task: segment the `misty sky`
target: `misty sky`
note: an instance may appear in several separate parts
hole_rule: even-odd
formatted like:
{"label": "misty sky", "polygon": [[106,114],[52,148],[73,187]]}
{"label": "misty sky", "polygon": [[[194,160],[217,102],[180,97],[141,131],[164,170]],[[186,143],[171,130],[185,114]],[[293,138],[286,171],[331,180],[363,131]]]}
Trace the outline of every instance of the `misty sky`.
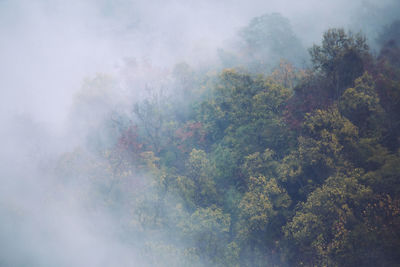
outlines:
{"label": "misty sky", "polygon": [[[61,126],[67,115],[72,96],[79,88],[84,77],[92,76],[98,72],[112,72],[119,60],[124,57],[134,57],[141,60],[149,60],[153,65],[168,66],[181,61],[187,61],[194,64],[213,58],[216,47],[220,47],[253,17],[267,13],[278,12],[289,18],[295,31],[306,46],[319,41],[322,32],[330,26],[347,26],[367,12],[366,7],[373,5],[383,10],[395,0],[366,1],[324,0],[292,1],[288,0],[250,1],[182,1],[138,1],[120,0],[54,1],[46,0],[29,1],[1,0],[0,5],[0,59],[1,113],[28,113],[36,119],[57,128]],[[382,15],[377,12],[375,19],[381,19]]]}

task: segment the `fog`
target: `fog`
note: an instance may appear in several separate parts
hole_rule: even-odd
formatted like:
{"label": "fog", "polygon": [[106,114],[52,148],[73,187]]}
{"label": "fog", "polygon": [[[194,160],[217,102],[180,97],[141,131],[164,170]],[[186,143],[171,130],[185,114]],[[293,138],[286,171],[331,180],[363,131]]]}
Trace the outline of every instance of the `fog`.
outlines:
{"label": "fog", "polygon": [[[209,69],[218,62],[217,48],[229,47],[237,34],[253,17],[276,12],[289,19],[294,32],[300,39],[304,47],[309,47],[314,43],[319,43],[323,32],[330,27],[343,27],[357,31],[361,30],[370,35],[372,46],[380,28],[399,16],[399,5],[397,0],[322,1],[318,0],[296,1],[287,0],[247,1],[185,1],[181,0],[169,1],[89,0],[85,1],[15,0],[0,0],[0,145],[0,183],[0,266],[141,266],[150,265],[139,249],[148,237],[127,241],[121,237],[122,225],[127,223],[124,216],[112,212],[96,199],[92,197],[97,189],[87,180],[94,174],[82,173],[67,182],[61,182],[54,170],[63,154],[81,149],[90,155],[85,134],[90,133],[91,122],[98,125],[110,110],[117,108],[128,112],[132,103],[143,97],[146,84],[168,78],[174,65],[184,61],[195,68]],[[107,97],[110,102],[92,109],[105,109],[90,115],[91,105],[86,109],[75,109],[77,96],[85,85],[85,79],[92,79],[103,72],[117,81]],[[134,59],[138,67],[132,69],[129,80],[126,74],[129,69],[128,59]],[[87,156],[92,160],[102,162],[94,156]],[[85,123],[79,124],[78,119],[83,119]]]}
{"label": "fog", "polygon": [[300,36],[306,48],[319,40],[321,33],[329,27],[341,26],[362,29],[366,19],[377,28],[390,22],[396,15],[396,9],[388,8],[397,1],[309,1],[305,2],[287,1],[253,1],[249,3],[242,1],[150,1],[145,3],[137,1],[74,1],[67,3],[60,1],[12,1],[2,0],[1,7],[1,71],[3,109],[10,109],[37,115],[39,119],[60,126],[62,120],[65,119],[72,95],[80,86],[82,79],[97,72],[111,72],[120,58],[127,57],[134,57],[140,60],[147,60],[158,66],[169,66],[181,61],[196,63],[211,60],[215,53],[216,48],[220,47],[253,17],[268,13],[277,12],[290,19],[295,33]]}

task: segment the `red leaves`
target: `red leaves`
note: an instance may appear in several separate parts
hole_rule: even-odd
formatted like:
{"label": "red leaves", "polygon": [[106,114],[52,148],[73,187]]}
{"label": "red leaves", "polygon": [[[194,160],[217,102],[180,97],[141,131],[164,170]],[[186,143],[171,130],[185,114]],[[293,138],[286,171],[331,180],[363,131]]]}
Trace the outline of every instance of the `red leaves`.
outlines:
{"label": "red leaves", "polygon": [[117,146],[118,149],[126,151],[137,154],[141,152],[143,147],[143,144],[139,142],[138,128],[137,125],[131,125],[127,130],[123,132],[118,141]]}
{"label": "red leaves", "polygon": [[192,147],[195,146],[199,145],[205,142],[205,134],[206,134],[204,129],[202,123],[198,122],[187,122],[183,127],[179,128],[175,131],[175,136],[177,139],[177,146],[180,151],[184,153],[187,152],[191,151]]}

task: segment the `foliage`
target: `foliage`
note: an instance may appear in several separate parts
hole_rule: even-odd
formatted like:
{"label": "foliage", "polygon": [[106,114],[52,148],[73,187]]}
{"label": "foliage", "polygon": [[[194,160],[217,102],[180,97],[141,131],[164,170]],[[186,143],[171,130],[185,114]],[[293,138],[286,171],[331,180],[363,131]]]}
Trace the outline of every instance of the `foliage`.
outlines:
{"label": "foliage", "polygon": [[224,67],[228,68],[244,66],[252,73],[262,73],[267,74],[283,59],[289,61],[297,66],[303,65],[307,59],[306,51],[303,47],[300,40],[293,31],[291,26],[289,20],[278,13],[273,13],[269,14],[264,14],[251,20],[248,25],[242,28],[237,35],[237,39],[232,51],[221,49],[217,51]]}
{"label": "foliage", "polygon": [[335,92],[333,92],[335,99],[339,97],[341,93],[346,87],[351,85],[352,81],[363,73],[365,69],[364,65],[368,59],[368,46],[366,42],[366,38],[360,34],[354,34],[350,32],[347,35],[343,29],[331,29],[324,33],[322,44],[321,46],[315,45],[310,49],[311,60],[316,70],[320,71],[325,75],[327,79],[331,81]]}
{"label": "foliage", "polygon": [[[215,75],[198,71],[185,63],[177,64],[171,74],[171,87],[177,89],[170,95],[157,90],[148,98],[135,102],[131,114],[110,113],[89,137],[97,146],[90,153],[78,150],[61,156],[56,171],[67,181],[79,182],[85,179],[96,185],[97,195],[105,205],[121,214],[127,239],[144,241],[144,257],[149,257],[152,265],[199,266],[399,266],[400,198],[400,68],[397,60],[400,49],[393,43],[384,45],[377,58],[370,53],[365,38],[360,34],[347,33],[342,29],[330,29],[324,34],[321,45],[315,45],[309,50],[313,67],[299,71],[292,62],[280,61],[280,65],[265,76],[254,74],[255,68],[245,71],[226,69]],[[251,63],[256,57],[274,54],[277,58],[300,46],[287,21],[278,14],[257,17],[241,31],[243,54]],[[97,77],[93,84],[101,89],[109,83]],[[78,98],[84,103],[96,97],[86,93]],[[108,131],[112,132],[109,139],[95,137]],[[258,71],[266,73],[261,62]]]}

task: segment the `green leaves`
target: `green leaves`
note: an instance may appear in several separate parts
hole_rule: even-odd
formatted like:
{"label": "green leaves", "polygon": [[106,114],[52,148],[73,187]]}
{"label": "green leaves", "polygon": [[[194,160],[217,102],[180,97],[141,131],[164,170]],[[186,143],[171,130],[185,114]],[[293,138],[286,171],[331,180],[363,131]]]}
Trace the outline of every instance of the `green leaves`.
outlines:
{"label": "green leaves", "polygon": [[[289,240],[296,242],[296,246],[299,250],[296,254],[297,259],[293,261],[303,262],[306,265],[321,265],[344,266],[336,261],[337,254],[346,253],[350,254],[353,248],[349,247],[347,242],[351,242],[350,238],[350,234],[360,221],[361,212],[366,202],[370,197],[372,192],[369,188],[364,186],[359,183],[360,175],[360,171],[356,170],[348,174],[337,174],[328,178],[322,187],[317,189],[309,195],[306,202],[302,204],[300,209],[289,223],[285,226],[285,234]],[[346,266],[352,266],[347,263]]]}
{"label": "green leaves", "polygon": [[193,149],[186,164],[187,172],[186,176],[179,176],[177,180],[179,191],[189,208],[194,209],[198,207],[206,207],[212,203],[217,203],[218,201],[217,193],[214,181],[212,175],[213,171],[213,167],[209,161],[205,152],[201,150]]}
{"label": "green leaves", "polygon": [[339,108],[342,114],[349,119],[362,130],[362,132],[370,136],[380,136],[380,127],[383,121],[383,112],[377,92],[375,90],[375,86],[371,76],[367,73],[362,74],[364,75],[355,80],[355,87],[347,89],[342,96],[339,103]]}
{"label": "green leaves", "polygon": [[262,242],[272,245],[275,237],[280,235],[279,217],[283,215],[282,212],[290,206],[291,200],[285,189],[278,185],[276,180],[273,177],[268,179],[264,176],[261,175],[257,177],[249,177],[249,189],[244,195],[239,205],[240,212],[239,217],[238,231],[239,238],[243,243],[254,242],[256,241],[260,235],[267,239]]}
{"label": "green leaves", "polygon": [[227,246],[231,221],[229,214],[224,214],[220,208],[218,208],[214,205],[207,208],[199,208],[190,216],[189,220],[182,222],[181,228],[183,229],[183,233],[189,238],[196,249],[197,253],[206,264],[234,264],[237,259],[237,246],[233,243],[231,243]]}
{"label": "green leaves", "polygon": [[322,74],[328,82],[330,97],[336,100],[340,97],[342,93],[347,87],[351,85],[355,78],[361,76],[365,69],[365,65],[370,61],[369,50],[365,37],[360,34],[354,34],[351,32],[345,33],[344,29],[330,29],[324,33],[321,47],[315,44],[309,51],[314,68],[314,70]]}
{"label": "green leaves", "polygon": [[285,58],[295,63],[300,64],[305,58],[305,52],[300,41],[292,30],[289,20],[277,13],[272,13],[253,18],[248,25],[241,30],[239,34],[243,42],[242,46],[251,70],[261,73],[270,69],[273,65],[278,63],[281,58]]}
{"label": "green leaves", "polygon": [[[158,234],[171,243],[154,239],[146,243],[146,249],[157,254],[153,264],[163,264],[170,255],[182,259],[169,261],[171,265],[240,266],[366,266],[395,266],[400,260],[398,253],[399,241],[400,145],[400,72],[396,60],[400,50],[393,44],[386,47],[377,63],[372,60],[364,37],[359,34],[346,33],[343,29],[331,29],[325,33],[321,45],[310,50],[314,68],[297,72],[291,64],[281,61],[280,67],[267,77],[226,68],[218,75],[201,75],[184,63],[176,65],[171,75],[177,94],[166,96],[160,92],[134,106],[132,117],[110,118],[119,128],[113,133],[121,135],[111,146],[100,150],[98,161],[80,152],[64,156],[58,167],[67,179],[80,173],[95,181],[108,205],[126,216],[132,232]],[[249,67],[256,54],[276,50],[278,54],[296,43],[287,22],[277,14],[257,17],[242,32],[244,46],[251,49],[247,52]],[[103,98],[112,81],[100,76],[88,83],[80,98],[81,103]],[[253,67],[266,66],[265,62],[253,63]],[[282,29],[277,28],[274,22],[281,22]],[[100,89],[93,93],[91,87]]]}

